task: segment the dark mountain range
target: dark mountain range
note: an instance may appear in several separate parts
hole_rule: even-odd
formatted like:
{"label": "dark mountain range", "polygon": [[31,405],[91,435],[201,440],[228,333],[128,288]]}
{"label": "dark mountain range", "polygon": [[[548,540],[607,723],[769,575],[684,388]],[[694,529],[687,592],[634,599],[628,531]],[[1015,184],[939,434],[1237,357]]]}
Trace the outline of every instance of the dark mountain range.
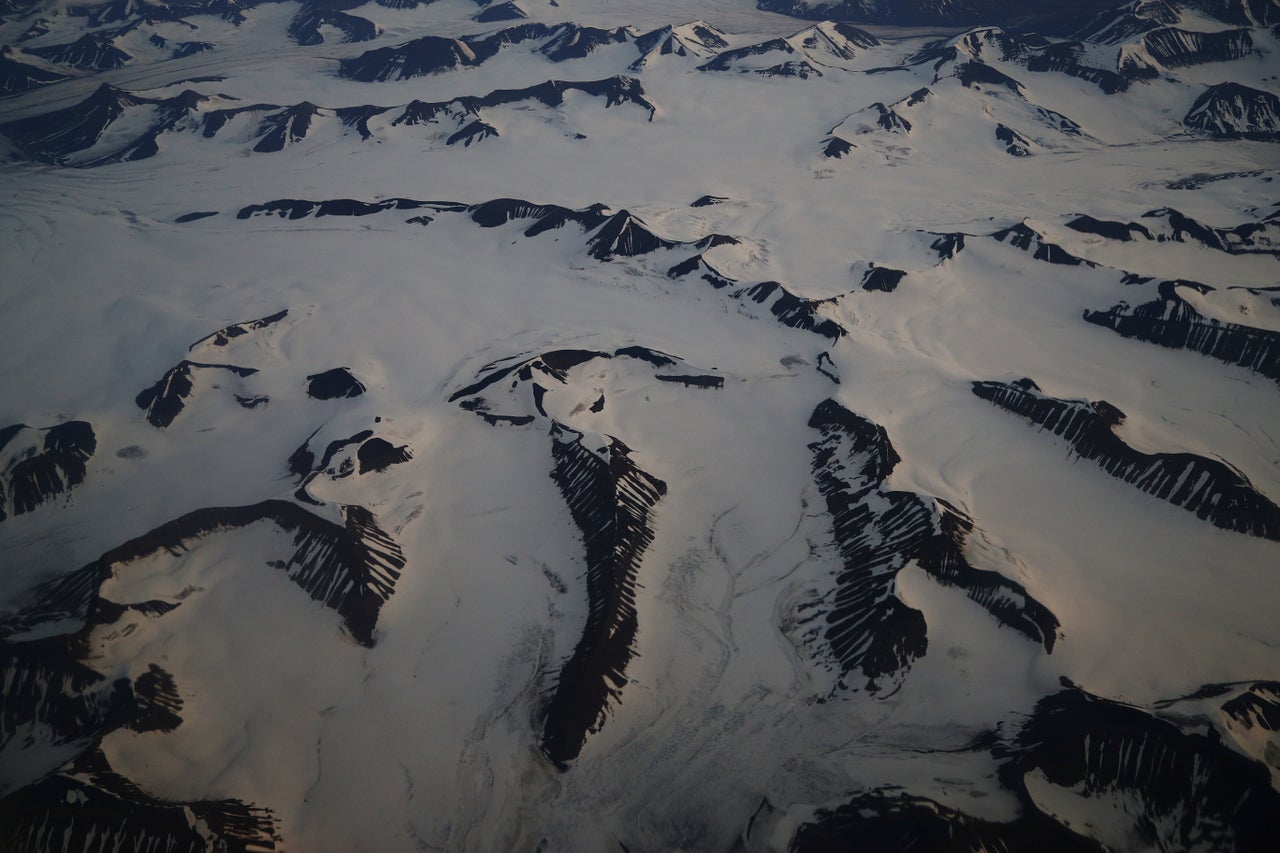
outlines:
{"label": "dark mountain range", "polygon": [[1144,453],[1129,446],[1116,432],[1126,418],[1124,413],[1105,401],[1068,400],[1047,396],[1030,378],[1008,383],[975,381],[972,393],[1066,439],[1080,457],[1099,463],[1108,473],[1221,528],[1280,541],[1280,507],[1256,490],[1242,473],[1225,462],[1188,453]]}

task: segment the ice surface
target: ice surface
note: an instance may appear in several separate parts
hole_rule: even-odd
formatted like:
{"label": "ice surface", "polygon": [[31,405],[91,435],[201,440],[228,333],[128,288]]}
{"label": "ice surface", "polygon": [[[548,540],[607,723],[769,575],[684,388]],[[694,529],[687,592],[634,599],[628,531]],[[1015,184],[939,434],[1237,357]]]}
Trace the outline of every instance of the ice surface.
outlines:
{"label": "ice surface", "polygon": [[[1276,335],[1280,332],[1274,3],[1128,3],[1102,18],[1051,16],[1038,36],[1003,14],[975,28],[801,21],[740,0],[519,0],[527,20],[486,22],[476,1],[328,3],[128,2],[4,5],[0,157],[3,172],[0,400],[0,827],[0,846],[51,850],[102,814],[95,838],[281,850],[782,850],[878,833],[1038,846],[1269,850],[1276,846],[1280,452]],[[413,43],[446,48],[425,75],[344,73]],[[46,51],[90,37],[102,54]],[[516,25],[537,36],[483,41]]]}

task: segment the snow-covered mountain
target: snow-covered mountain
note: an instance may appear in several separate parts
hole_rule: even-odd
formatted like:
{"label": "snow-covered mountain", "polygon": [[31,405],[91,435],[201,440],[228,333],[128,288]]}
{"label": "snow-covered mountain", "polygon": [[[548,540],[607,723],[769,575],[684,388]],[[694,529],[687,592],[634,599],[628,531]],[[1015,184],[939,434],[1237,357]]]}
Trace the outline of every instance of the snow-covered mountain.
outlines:
{"label": "snow-covered mountain", "polygon": [[0,0],[0,161],[5,189],[0,305],[7,358],[0,370],[0,850],[1258,850],[1280,845],[1280,436],[1280,7],[1272,0],[1133,0],[1129,2],[630,0]]}

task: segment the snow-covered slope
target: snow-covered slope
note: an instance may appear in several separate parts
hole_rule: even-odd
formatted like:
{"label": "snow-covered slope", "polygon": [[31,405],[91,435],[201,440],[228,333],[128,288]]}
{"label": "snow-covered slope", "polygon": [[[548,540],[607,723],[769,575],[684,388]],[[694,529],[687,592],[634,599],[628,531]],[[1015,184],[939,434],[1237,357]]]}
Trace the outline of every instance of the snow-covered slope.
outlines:
{"label": "snow-covered slope", "polygon": [[304,0],[3,0],[0,11],[0,161],[6,193],[0,260],[0,849],[311,850],[1260,850],[1280,845],[1280,436],[1280,105],[1275,4],[1253,0],[854,3],[654,0]]}

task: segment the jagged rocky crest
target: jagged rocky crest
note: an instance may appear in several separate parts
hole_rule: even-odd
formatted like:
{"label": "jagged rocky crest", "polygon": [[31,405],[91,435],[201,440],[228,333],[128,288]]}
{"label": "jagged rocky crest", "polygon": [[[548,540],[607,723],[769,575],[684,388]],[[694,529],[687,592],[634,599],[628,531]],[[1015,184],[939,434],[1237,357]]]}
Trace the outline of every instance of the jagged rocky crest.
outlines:
{"label": "jagged rocky crest", "polygon": [[70,492],[83,483],[87,470],[86,464],[97,449],[97,440],[91,424],[84,421],[70,421],[39,431],[18,423],[0,430],[0,459],[3,463],[0,473],[0,523],[8,517],[25,514]]}
{"label": "jagged rocky crest", "polygon": [[579,754],[589,734],[599,730],[626,682],[625,669],[634,655],[637,627],[635,592],[639,564],[653,537],[652,510],[667,490],[665,483],[637,467],[630,457],[631,450],[617,438],[608,437],[605,448],[589,448],[583,444],[584,435],[554,421],[551,434],[553,466],[552,477],[564,497],[576,526],[582,533],[587,565],[586,580],[589,606],[587,624],[572,656],[563,666],[547,707],[541,742],[546,757],[563,770]]}
{"label": "jagged rocky crest", "polygon": [[100,851],[127,849],[177,851],[192,853],[213,849],[236,853],[265,853],[279,849],[280,830],[272,811],[236,799],[183,802],[163,801],[147,794],[130,780],[112,770],[101,750],[94,749],[83,754],[60,771],[0,800],[0,846],[13,851],[73,850]]}
{"label": "jagged rocky crest", "polygon": [[1093,234],[1112,240],[1128,242],[1139,238],[1159,242],[1197,243],[1205,247],[1230,254],[1269,254],[1280,257],[1280,221],[1270,217],[1229,227],[1213,226],[1200,221],[1174,208],[1165,207],[1148,211],[1141,216],[1143,222],[1102,220],[1086,215],[1080,215],[1065,223],[1067,227],[1082,233]]}
{"label": "jagged rocky crest", "polygon": [[822,434],[822,439],[811,444],[813,476],[826,503],[842,565],[834,579],[834,587],[808,608],[815,611],[803,617],[808,642],[818,642],[838,665],[837,689],[857,688],[851,677],[858,671],[866,680],[864,689],[874,694],[901,682],[914,659],[924,656],[928,646],[924,614],[902,602],[896,595],[896,575],[912,559],[928,574],[945,585],[958,587],[999,621],[1052,650],[1059,621],[1019,585],[994,572],[974,569],[964,556],[964,541],[973,529],[973,521],[951,505],[912,493],[888,490],[882,485],[900,460],[884,429],[829,399],[817,406],[808,424]]}
{"label": "jagged rocky crest", "polygon": [[1097,265],[1072,254],[1061,247],[1045,239],[1043,235],[1025,223],[1020,223],[992,234],[994,240],[1008,244],[1024,251],[1033,252],[1033,259],[1053,264],[1072,266],[1084,265],[1089,266]]}
{"label": "jagged rocky crest", "polygon": [[1224,462],[1188,453],[1165,453],[1147,454],[1131,448],[1116,432],[1126,415],[1106,401],[1065,400],[1046,395],[1030,378],[1007,382],[982,381],[972,384],[973,394],[1020,416],[1068,441],[1078,456],[1099,463],[1109,474],[1152,495],[1195,514],[1218,527],[1280,541],[1280,508],[1256,490],[1243,474]]}
{"label": "jagged rocky crest", "polygon": [[[657,370],[655,378],[703,387],[720,387],[723,378],[664,373],[683,364],[679,359],[641,346],[626,346],[612,350],[553,350],[484,365],[477,380],[449,397],[491,424],[528,424],[540,419],[549,425],[553,480],[557,485],[582,536],[586,555],[587,623],[571,657],[563,664],[545,709],[540,747],[549,760],[563,771],[579,755],[589,735],[601,729],[627,680],[626,668],[636,653],[637,618],[635,592],[641,561],[654,536],[651,512],[667,490],[666,483],[637,466],[627,445],[613,435],[592,437],[548,415],[544,400],[555,388],[568,384],[570,371],[592,362],[625,359],[646,363]],[[503,389],[510,404],[498,404],[482,395]],[[603,395],[589,410],[599,412],[605,404]]]}
{"label": "jagged rocky crest", "polygon": [[100,618],[103,610],[118,607],[102,599],[98,591],[105,581],[135,561],[164,551],[177,556],[207,536],[230,533],[259,523],[270,523],[292,539],[292,552],[287,559],[270,562],[269,566],[284,572],[314,600],[339,613],[350,636],[361,645],[372,646],[378,616],[383,604],[389,599],[407,561],[398,543],[380,527],[371,511],[359,506],[339,506],[342,523],[331,522],[289,501],[271,499],[256,504],[234,507],[211,507],[187,513],[109,551],[80,570],[37,588],[25,607],[12,621],[12,628],[23,628],[59,619],[93,622]]}
{"label": "jagged rocky crest", "polygon": [[[171,425],[179,414],[185,409],[196,392],[197,377],[216,376],[222,372],[241,378],[257,374],[257,369],[231,365],[209,364],[184,360],[164,373],[163,377],[153,385],[139,393],[135,399],[136,406],[145,411],[148,422],[159,428],[165,428]],[[244,395],[236,395],[242,404],[251,407],[258,404],[250,401],[263,399]],[[216,387],[216,379],[209,380]]]}
{"label": "jagged rocky crest", "polygon": [[[789,851],[837,851],[851,848],[919,850],[1001,850],[1104,851],[1139,845],[1156,849],[1227,849],[1258,852],[1272,849],[1280,838],[1280,795],[1271,786],[1268,768],[1225,745],[1215,727],[1203,735],[1202,716],[1163,718],[1146,710],[1093,696],[1063,679],[1063,690],[1039,700],[1031,714],[1012,731],[980,739],[970,749],[990,749],[999,764],[998,779],[1018,797],[1020,816],[1006,823],[977,818],[945,804],[892,787],[869,791],[836,808],[818,810],[813,820],[798,827]],[[1065,798],[1082,797],[1092,801],[1094,821],[1066,823],[1059,814]],[[1262,682],[1220,705],[1227,715],[1271,686]],[[1226,685],[1209,685],[1192,698],[1206,698],[1236,692]]]}
{"label": "jagged rocky crest", "polygon": [[[520,89],[497,90],[481,96],[465,96],[442,102],[413,101],[402,107],[361,106],[329,108],[305,101],[294,105],[240,104],[223,96],[211,97],[189,90],[169,98],[151,98],[105,84],[79,104],[5,124],[0,129],[31,160],[54,165],[87,168],[151,158],[161,153],[160,139],[168,134],[185,133],[208,141],[233,123],[251,123],[252,151],[259,154],[279,152],[313,137],[320,128],[336,133],[357,133],[364,142],[376,135],[369,121],[390,114],[390,119],[379,126],[379,133],[393,133],[395,128],[452,123],[456,130],[439,132],[440,142],[447,145],[476,141],[475,129],[467,130],[491,108],[533,102],[559,108],[570,91],[603,99],[607,108],[629,103],[646,110],[651,121],[657,110],[636,78],[619,75],[596,81],[550,80]],[[113,133],[118,124],[125,131]]]}
{"label": "jagged rocky crest", "polygon": [[[1025,811],[1040,810],[1036,795],[1047,785],[1057,790],[1057,795],[1088,797],[1111,809],[1141,843],[1160,849],[1229,849],[1247,851],[1270,851],[1280,840],[1280,795],[1273,787],[1266,767],[1225,746],[1212,728],[1209,735],[1183,732],[1177,725],[1134,707],[1096,697],[1069,684],[1063,691],[1042,699],[1011,741],[995,750],[1002,763],[999,773],[1002,783],[1016,793]],[[1033,788],[1026,783],[1032,773],[1039,779]],[[1104,839],[1113,845],[1120,839]]]}
{"label": "jagged rocky crest", "polygon": [[914,851],[1001,851],[1036,850],[1057,853],[1102,853],[1106,848],[1091,839],[1077,834],[1038,811],[1030,811],[1011,821],[1003,822],[981,819],[930,799],[891,789],[867,792],[834,809],[818,810],[813,821],[800,825],[788,849],[789,853],[834,853],[856,849]]}
{"label": "jagged rocky crest", "polygon": [[[754,315],[753,306],[762,306],[782,325],[814,333],[834,341],[849,334],[840,322],[822,314],[824,307],[834,304],[839,297],[816,299],[800,296],[778,281],[740,282],[721,273],[706,259],[706,252],[717,247],[741,243],[740,239],[722,234],[713,234],[688,242],[665,238],[628,210],[614,211],[602,203],[578,209],[511,198],[496,199],[473,205],[444,201],[426,201],[394,197],[375,202],[344,199],[321,201],[282,199],[244,207],[237,212],[238,220],[272,215],[291,220],[310,217],[371,215],[387,211],[425,210],[432,212],[409,220],[427,225],[436,213],[466,213],[478,226],[492,228],[503,226],[510,222],[532,220],[520,233],[530,238],[574,224],[587,236],[584,247],[588,256],[603,262],[628,257],[637,257],[669,249],[696,248],[698,253],[671,267],[666,276],[679,279],[697,272],[703,281],[740,303],[742,312]],[[877,281],[888,282],[889,271],[877,273]]]}
{"label": "jagged rocky crest", "polygon": [[1086,321],[1112,330],[1125,337],[1150,342],[1172,349],[1188,349],[1218,360],[1245,368],[1280,383],[1280,333],[1205,317],[1179,294],[1179,287],[1206,288],[1195,283],[1174,280],[1159,282],[1157,299],[1135,306],[1122,302],[1106,311],[1085,311],[1083,316]]}
{"label": "jagged rocky crest", "polygon": [[288,316],[288,308],[259,319],[232,324],[208,335],[190,345],[187,351],[192,352],[199,348],[223,348],[240,339],[252,336],[256,333],[279,324]]}
{"label": "jagged rocky crest", "polygon": [[1225,82],[1210,87],[1197,99],[1183,120],[1184,125],[1189,131],[1220,139],[1248,139],[1264,141],[1280,141],[1280,95],[1231,82]]}

